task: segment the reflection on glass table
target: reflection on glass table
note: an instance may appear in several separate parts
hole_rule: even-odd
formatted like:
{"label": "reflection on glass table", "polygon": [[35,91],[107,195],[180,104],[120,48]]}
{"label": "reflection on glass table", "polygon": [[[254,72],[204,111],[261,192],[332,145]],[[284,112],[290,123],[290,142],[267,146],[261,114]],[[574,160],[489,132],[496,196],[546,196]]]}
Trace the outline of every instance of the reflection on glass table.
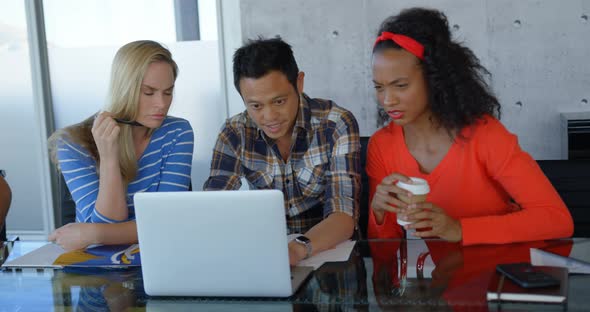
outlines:
{"label": "reflection on glass table", "polygon": [[[358,242],[348,261],[327,263],[316,270],[295,295],[285,298],[158,297],[147,296],[143,289],[141,268],[110,270],[100,269],[28,270],[0,271],[0,301],[4,310],[61,310],[65,309],[88,310],[122,310],[133,307],[145,308],[151,311],[186,310],[201,308],[205,310],[258,311],[373,311],[408,310],[412,311],[431,310],[486,310],[490,308],[485,296],[487,286],[497,264],[530,261],[529,248],[539,248],[567,256],[575,240],[559,240],[489,246],[473,246],[467,247],[438,240],[382,240]],[[585,275],[570,275],[568,310],[585,310],[585,300],[590,294],[590,278]],[[16,242],[10,252],[21,253],[30,250],[34,242]],[[548,306],[549,309],[562,310],[563,306]],[[4,246],[2,252],[6,252],[8,246]]]}

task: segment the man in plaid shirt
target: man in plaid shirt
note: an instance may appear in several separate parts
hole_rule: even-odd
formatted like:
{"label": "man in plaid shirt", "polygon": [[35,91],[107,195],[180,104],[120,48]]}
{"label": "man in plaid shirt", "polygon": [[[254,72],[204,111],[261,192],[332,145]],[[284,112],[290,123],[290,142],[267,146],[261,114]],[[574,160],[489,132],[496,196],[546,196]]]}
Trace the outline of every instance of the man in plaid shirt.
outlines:
{"label": "man in plaid shirt", "polygon": [[338,106],[333,101],[311,98],[303,93],[304,73],[299,71],[290,46],[280,38],[252,40],[236,51],[233,60],[234,83],[246,106],[245,111],[230,118],[225,122],[219,135],[213,153],[210,176],[203,186],[203,190],[235,190],[241,188],[241,178],[245,177],[252,189],[277,189],[283,191],[288,233],[305,233],[288,244],[291,265],[314,254],[330,248],[351,237],[355,229],[358,215],[360,192],[360,145],[358,125],[352,113]]}

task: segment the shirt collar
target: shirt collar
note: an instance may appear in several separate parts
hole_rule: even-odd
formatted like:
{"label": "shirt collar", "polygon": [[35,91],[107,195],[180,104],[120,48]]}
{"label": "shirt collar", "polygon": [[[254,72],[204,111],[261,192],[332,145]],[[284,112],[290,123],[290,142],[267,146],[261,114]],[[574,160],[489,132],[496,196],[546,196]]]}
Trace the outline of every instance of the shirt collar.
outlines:
{"label": "shirt collar", "polygon": [[297,118],[294,126],[311,133],[311,116],[310,101],[314,101],[308,97],[304,92],[300,97],[300,103]]}

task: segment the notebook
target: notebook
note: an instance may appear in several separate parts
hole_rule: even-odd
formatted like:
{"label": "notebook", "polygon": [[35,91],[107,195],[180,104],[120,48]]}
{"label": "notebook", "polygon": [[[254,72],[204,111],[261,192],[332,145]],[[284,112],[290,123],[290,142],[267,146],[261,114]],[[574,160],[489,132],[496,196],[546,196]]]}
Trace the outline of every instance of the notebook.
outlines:
{"label": "notebook", "polygon": [[169,296],[218,296],[241,297],[287,297],[293,294],[314,269],[309,267],[293,267],[292,273],[289,262],[286,221],[283,193],[277,190],[256,190],[252,191],[170,192],[138,193],[134,199],[139,243],[141,250],[143,279],[145,291],[148,295]]}
{"label": "notebook", "polygon": [[487,290],[487,301],[514,301],[531,302],[554,303],[562,303],[566,301],[568,289],[568,271],[566,268],[545,266],[537,266],[538,269],[560,280],[560,285],[558,286],[535,288],[524,288],[519,286],[503,275],[497,272],[494,273]]}

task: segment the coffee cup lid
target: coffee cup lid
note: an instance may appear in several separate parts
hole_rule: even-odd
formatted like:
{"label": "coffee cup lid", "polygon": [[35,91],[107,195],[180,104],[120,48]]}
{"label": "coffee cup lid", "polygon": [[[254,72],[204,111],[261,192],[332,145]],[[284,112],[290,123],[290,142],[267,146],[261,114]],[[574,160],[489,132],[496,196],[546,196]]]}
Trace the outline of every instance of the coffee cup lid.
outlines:
{"label": "coffee cup lid", "polygon": [[399,181],[395,184],[399,187],[408,191],[415,195],[419,195],[428,194],[430,191],[430,189],[427,181],[423,179],[419,178],[411,177],[410,179],[412,180],[412,184],[401,182],[403,181]]}

